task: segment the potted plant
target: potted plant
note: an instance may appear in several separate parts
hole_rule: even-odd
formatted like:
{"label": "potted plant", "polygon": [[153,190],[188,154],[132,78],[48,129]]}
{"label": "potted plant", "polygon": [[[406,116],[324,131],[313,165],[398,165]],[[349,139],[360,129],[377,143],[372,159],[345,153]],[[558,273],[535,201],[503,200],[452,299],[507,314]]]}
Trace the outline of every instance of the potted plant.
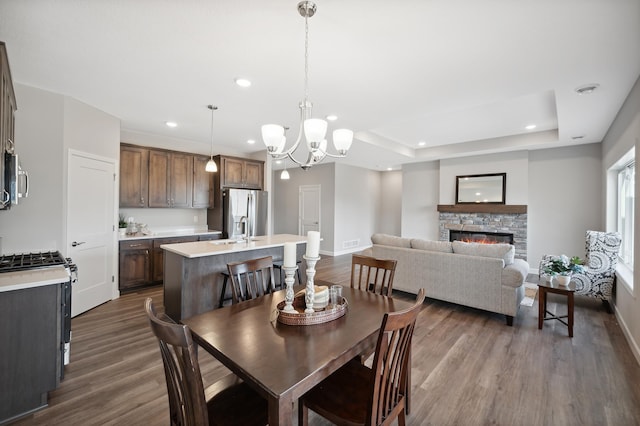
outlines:
{"label": "potted plant", "polygon": [[557,277],[559,283],[565,285],[570,282],[571,276],[574,272],[583,272],[583,260],[576,256],[570,258],[564,254],[559,256],[549,256],[543,263],[543,272],[551,277]]}
{"label": "potted plant", "polygon": [[119,216],[119,230],[120,234],[125,234],[127,225],[124,214],[120,213]]}

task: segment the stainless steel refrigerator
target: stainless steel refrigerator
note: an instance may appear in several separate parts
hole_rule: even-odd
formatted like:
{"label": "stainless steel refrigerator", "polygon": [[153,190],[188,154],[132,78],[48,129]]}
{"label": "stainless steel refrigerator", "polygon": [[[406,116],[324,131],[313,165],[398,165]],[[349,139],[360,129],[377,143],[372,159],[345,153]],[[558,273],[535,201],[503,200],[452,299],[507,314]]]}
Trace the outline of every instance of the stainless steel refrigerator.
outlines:
{"label": "stainless steel refrigerator", "polygon": [[266,191],[240,189],[225,189],[223,192],[223,231],[228,239],[239,239],[245,236],[255,237],[256,236],[266,235],[267,231],[268,195]]}

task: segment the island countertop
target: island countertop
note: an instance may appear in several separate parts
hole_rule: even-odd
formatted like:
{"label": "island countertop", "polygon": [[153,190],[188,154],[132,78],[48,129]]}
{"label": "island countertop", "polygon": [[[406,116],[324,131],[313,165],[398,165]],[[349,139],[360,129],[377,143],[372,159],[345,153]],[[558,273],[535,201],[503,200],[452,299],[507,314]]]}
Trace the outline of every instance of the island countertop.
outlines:
{"label": "island countertop", "polygon": [[299,244],[307,242],[306,236],[295,235],[291,234],[276,234],[276,235],[252,237],[249,242],[242,240],[221,240],[190,242],[185,243],[165,244],[160,246],[163,250],[188,258],[194,258],[239,252],[283,246],[287,242],[293,242]]}

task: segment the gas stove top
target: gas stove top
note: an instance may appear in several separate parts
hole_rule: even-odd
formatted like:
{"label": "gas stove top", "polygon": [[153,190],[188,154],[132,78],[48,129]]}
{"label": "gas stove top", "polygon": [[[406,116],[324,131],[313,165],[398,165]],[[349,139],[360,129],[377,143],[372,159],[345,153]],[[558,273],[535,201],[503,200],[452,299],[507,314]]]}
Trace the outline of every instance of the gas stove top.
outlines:
{"label": "gas stove top", "polygon": [[70,259],[65,259],[59,251],[49,251],[45,252],[41,252],[14,254],[0,256],[0,273],[5,272],[10,272],[28,270],[57,266],[68,266],[70,262]]}

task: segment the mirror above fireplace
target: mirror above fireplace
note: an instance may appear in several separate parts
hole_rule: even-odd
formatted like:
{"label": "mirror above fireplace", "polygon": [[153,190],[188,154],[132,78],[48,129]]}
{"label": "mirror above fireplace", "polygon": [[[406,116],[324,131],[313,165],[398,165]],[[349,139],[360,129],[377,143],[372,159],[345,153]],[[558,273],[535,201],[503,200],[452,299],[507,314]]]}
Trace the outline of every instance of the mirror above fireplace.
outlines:
{"label": "mirror above fireplace", "polygon": [[505,204],[506,182],[506,173],[498,173],[494,174],[486,174],[476,175],[456,176],[456,204]]}

